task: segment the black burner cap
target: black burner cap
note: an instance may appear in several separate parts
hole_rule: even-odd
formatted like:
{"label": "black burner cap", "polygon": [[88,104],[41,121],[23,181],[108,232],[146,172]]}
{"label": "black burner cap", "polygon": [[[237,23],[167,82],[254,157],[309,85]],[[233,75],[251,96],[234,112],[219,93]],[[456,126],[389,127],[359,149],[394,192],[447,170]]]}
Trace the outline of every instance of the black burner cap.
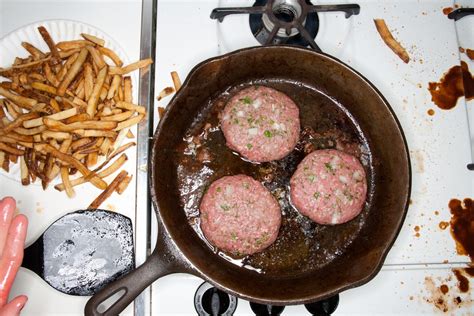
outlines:
{"label": "black burner cap", "polygon": [[228,316],[232,316],[237,306],[237,298],[226,293],[214,287],[210,284],[205,282],[206,283],[201,284],[197,291],[194,298],[194,302],[197,313],[201,316],[216,315]]}

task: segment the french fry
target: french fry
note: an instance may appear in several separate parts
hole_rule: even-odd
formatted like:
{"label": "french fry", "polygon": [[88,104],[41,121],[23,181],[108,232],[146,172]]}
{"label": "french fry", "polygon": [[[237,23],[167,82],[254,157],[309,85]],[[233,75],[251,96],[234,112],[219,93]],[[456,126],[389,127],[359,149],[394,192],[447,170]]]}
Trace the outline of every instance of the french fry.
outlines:
{"label": "french fry", "polygon": [[34,59],[41,59],[45,57],[45,54],[40,50],[31,44],[27,42],[22,42],[21,44],[25,49],[26,50],[32,55]]}
{"label": "french fry", "polygon": [[113,79],[107,94],[107,99],[112,99],[121,83],[121,76],[119,75],[115,75],[114,74]]}
{"label": "french fry", "polygon": [[17,141],[28,142],[33,142],[33,137],[31,136],[19,134],[15,132],[11,131],[11,132],[4,134],[0,129],[0,137],[7,137]]}
{"label": "french fry", "polygon": [[1,154],[2,152],[4,157],[3,162],[1,168],[8,173],[9,171],[9,163],[10,165],[9,154],[6,152],[4,152],[0,151]]}
{"label": "french fry", "polygon": [[60,170],[61,177],[63,184],[65,188],[66,193],[69,198],[71,198],[75,196],[75,192],[70,182],[68,168],[66,167],[61,167]]}
{"label": "french fry", "polygon": [[52,94],[56,95],[57,94],[57,90],[55,87],[39,82],[33,82],[31,85],[32,88],[37,90],[46,92]]}
{"label": "french fry", "polygon": [[51,63],[56,64],[60,63],[60,59],[57,48],[54,42],[49,33],[44,26],[40,26],[39,25],[38,30],[43,39],[46,43],[50,50],[52,56]]}
{"label": "french fry", "polygon": [[175,92],[175,89],[172,87],[166,87],[158,94],[157,99],[159,101],[167,96],[168,96]]}
{"label": "french fry", "polygon": [[132,130],[128,130],[127,134],[126,135],[127,138],[129,139],[133,139],[134,138],[134,134],[130,131]]}
{"label": "french fry", "polygon": [[104,40],[92,35],[84,33],[81,33],[81,35],[84,39],[89,41],[93,43],[93,44],[97,44],[99,46],[103,46],[105,45],[105,41]]}
{"label": "french fry", "polygon": [[87,156],[87,167],[89,167],[89,168],[97,164],[98,157],[97,150],[98,152],[98,147],[97,149],[96,147],[95,152],[91,153]]}
{"label": "french fry", "polygon": [[143,113],[142,115],[138,115],[125,121],[120,122],[114,130],[114,131],[118,131],[131,126],[138,124],[144,117]]}
{"label": "french fry", "polygon": [[174,86],[175,91],[177,92],[181,88],[182,84],[179,76],[177,72],[172,70],[171,75]]}
{"label": "french fry", "polygon": [[20,127],[14,128],[14,131],[19,134],[24,135],[34,135],[39,134],[44,131],[46,130],[46,126],[42,125],[37,127],[28,129]]}
{"label": "french fry", "polygon": [[122,170],[117,176],[107,187],[89,206],[88,208],[91,209],[95,209],[97,208],[116,190],[118,186],[122,181],[129,174],[124,170]]}
{"label": "french fry", "polygon": [[133,177],[133,175],[132,175],[125,177],[122,181],[118,186],[116,192],[121,195],[126,189],[131,181]]}
{"label": "french fry", "polygon": [[129,77],[125,77],[123,81],[124,81],[123,93],[124,95],[122,100],[128,103],[132,103],[132,85],[131,78]]}
{"label": "french fry", "polygon": [[64,140],[71,137],[71,135],[70,134],[65,132],[49,131],[46,131],[42,132],[41,136],[43,140],[53,139],[60,140]]}
{"label": "french fry", "polygon": [[66,124],[61,123],[60,121],[45,117],[42,122],[51,130],[68,132],[77,130],[82,129],[90,129],[111,130],[115,128],[119,125],[115,122],[107,121],[83,121]]}
{"label": "french fry", "polygon": [[85,101],[88,101],[92,92],[94,87],[94,83],[92,66],[88,63],[86,63],[84,67],[84,87],[85,97]]}
{"label": "french fry", "polygon": [[44,73],[46,78],[54,87],[58,87],[60,83],[56,76],[52,71],[50,65],[47,63],[46,62],[43,66]]}
{"label": "french fry", "polygon": [[390,31],[387,26],[384,19],[374,19],[374,22],[376,26],[377,30],[385,43],[403,62],[407,63],[411,60],[407,52],[400,43],[396,40],[395,39]]}
{"label": "french fry", "polygon": [[113,131],[97,130],[76,130],[72,132],[75,134],[84,137],[105,137],[114,139],[117,135],[117,133]]}
{"label": "french fry", "polygon": [[30,178],[27,166],[25,160],[24,156],[21,156],[20,159],[20,163],[21,181],[22,185],[24,185],[25,186],[30,184]]}
{"label": "french fry", "polygon": [[19,118],[17,117],[21,115],[21,113],[17,111],[13,105],[13,104],[7,101],[6,103],[5,101],[5,107],[7,111],[8,114],[14,119]]}
{"label": "french fry", "polygon": [[22,95],[15,94],[0,86],[0,95],[3,96],[23,108],[30,109],[38,103],[38,101],[37,100],[21,96]]}
{"label": "french fry", "polygon": [[[74,107],[48,116],[31,119],[24,121],[23,122],[23,127],[28,128],[30,128],[40,126],[43,124],[43,119],[47,118],[48,119],[59,120],[57,121],[62,120],[78,114],[78,108]],[[36,118],[38,116],[36,112],[31,114],[36,114]]]}
{"label": "french fry", "polygon": [[77,58],[71,66],[70,68],[59,85],[57,91],[58,96],[62,96],[65,94],[66,90],[75,77],[80,71],[82,66],[86,59],[88,54],[88,50],[84,48],[80,51],[80,52]]}
{"label": "french fry", "polygon": [[90,117],[94,117],[97,109],[97,104],[99,96],[107,74],[107,66],[104,66],[99,72],[97,78],[97,79],[90,97],[88,102],[87,111],[86,109],[87,115],[88,113]]}
{"label": "french fry", "polygon": [[[59,51],[59,54],[60,58],[64,59],[69,57],[77,53],[79,53],[81,48],[74,48],[72,49]],[[55,46],[58,47],[58,45]]]}
{"label": "french fry", "polygon": [[102,121],[116,121],[120,122],[125,120],[131,117],[135,112],[133,111],[126,111],[118,114],[107,116],[103,116],[99,119]]}
{"label": "french fry", "polygon": [[63,51],[65,51],[77,49],[81,49],[89,45],[91,45],[91,42],[87,40],[73,40],[71,41],[65,41],[57,43],[56,46],[59,49]]}
{"label": "french fry", "polygon": [[116,66],[120,67],[124,64],[123,63],[119,56],[113,51],[112,50],[105,47],[98,47],[99,52],[105,56],[106,56],[112,60]]}
{"label": "french fry", "polygon": [[135,111],[141,114],[145,114],[146,113],[146,109],[144,106],[140,106],[135,104],[123,101],[119,101],[118,103],[117,101],[116,107],[128,110]]}
{"label": "french fry", "polygon": [[90,54],[92,58],[93,62],[97,67],[99,69],[101,69],[106,66],[106,64],[98,50],[97,50],[92,46],[86,46],[86,47]]}
{"label": "french fry", "polygon": [[125,75],[129,73],[138,69],[147,67],[148,66],[153,63],[152,59],[148,58],[149,59],[138,60],[140,61],[135,62],[124,67],[117,67],[111,66],[109,72],[112,74]]}
{"label": "french fry", "polygon": [[19,149],[15,147],[9,146],[4,143],[1,143],[0,141],[0,151],[3,151],[9,154],[13,155],[20,156],[24,154],[24,150]]}

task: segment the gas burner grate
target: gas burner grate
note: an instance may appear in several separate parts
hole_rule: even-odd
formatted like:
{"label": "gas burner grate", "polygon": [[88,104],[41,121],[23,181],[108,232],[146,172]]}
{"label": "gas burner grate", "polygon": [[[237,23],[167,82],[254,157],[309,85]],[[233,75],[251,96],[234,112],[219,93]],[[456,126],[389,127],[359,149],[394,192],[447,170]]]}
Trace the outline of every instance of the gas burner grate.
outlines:
{"label": "gas burner grate", "polygon": [[319,27],[319,23],[318,12],[345,12],[346,18],[359,14],[360,10],[360,6],[356,4],[326,5],[314,5],[308,0],[257,0],[252,7],[241,7],[215,8],[211,14],[211,19],[216,19],[221,23],[226,16],[234,14],[249,14],[249,22],[251,30],[257,40],[263,45],[278,44],[291,44],[303,46],[310,46],[315,50],[321,52],[321,50],[314,40],[317,34]]}

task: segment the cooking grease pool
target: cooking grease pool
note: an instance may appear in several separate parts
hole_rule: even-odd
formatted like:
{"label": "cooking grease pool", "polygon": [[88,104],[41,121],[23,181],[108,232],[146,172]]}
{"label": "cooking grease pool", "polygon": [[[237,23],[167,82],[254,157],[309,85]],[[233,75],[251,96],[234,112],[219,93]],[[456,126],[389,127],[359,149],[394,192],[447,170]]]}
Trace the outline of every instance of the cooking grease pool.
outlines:
{"label": "cooking grease pool", "polygon": [[[334,99],[311,87],[287,80],[267,79],[263,81],[248,82],[228,89],[208,102],[187,132],[187,135],[175,151],[177,155],[176,164],[181,203],[190,224],[199,236],[214,252],[235,264],[267,274],[291,276],[322,267],[344,254],[345,250],[356,239],[364,224],[369,213],[369,207],[373,193],[373,178],[372,157],[366,140],[356,122],[343,106]],[[214,181],[224,176],[243,174],[251,176],[268,188],[280,203],[282,214],[282,223],[277,240],[269,247],[262,252],[240,258],[235,258],[218,250],[207,241],[200,228],[199,205],[206,188]],[[219,114],[223,109],[228,99],[237,91],[252,85],[264,85],[286,93],[300,108],[301,132],[300,139],[296,147],[288,156],[281,160],[259,164],[246,161],[226,146],[224,137],[219,124]],[[361,214],[348,223],[332,226],[320,225],[299,214],[289,200],[289,181],[299,162],[309,153],[319,149],[338,149],[354,155],[360,159],[366,171],[368,183],[368,192],[367,201]]]}

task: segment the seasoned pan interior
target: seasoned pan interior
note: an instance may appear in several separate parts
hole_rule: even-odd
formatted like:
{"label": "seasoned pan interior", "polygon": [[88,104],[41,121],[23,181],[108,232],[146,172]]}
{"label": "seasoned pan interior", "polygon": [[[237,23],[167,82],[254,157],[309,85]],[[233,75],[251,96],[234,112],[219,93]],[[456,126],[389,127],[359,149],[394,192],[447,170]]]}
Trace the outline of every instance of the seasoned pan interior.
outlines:
{"label": "seasoned pan interior", "polygon": [[[278,276],[289,276],[302,273],[324,266],[343,254],[345,250],[358,235],[370,213],[370,208],[374,186],[370,180],[373,178],[372,157],[370,153],[370,147],[360,128],[345,107],[335,99],[324,94],[316,84],[310,85],[295,81],[289,78],[279,77],[258,80],[237,84],[222,91],[217,91],[215,97],[210,98],[196,114],[182,142],[178,144],[175,150],[174,168],[177,176],[181,205],[186,213],[189,222],[203,241],[216,253],[237,265],[263,273]],[[236,258],[219,251],[207,242],[200,229],[199,203],[208,186],[214,181],[225,175],[245,174],[251,176],[264,184],[279,201],[282,212],[282,224],[279,235],[274,244],[262,252],[241,258]],[[302,130],[297,147],[285,159],[264,163],[253,163],[245,160],[226,146],[224,137],[219,125],[219,116],[229,98],[237,91],[250,85],[269,86],[285,93],[293,99],[300,109]],[[368,197],[363,212],[353,220],[344,224],[332,226],[317,224],[298,213],[289,200],[289,181],[297,166],[307,153],[319,149],[337,149],[356,155],[365,167],[368,180]]]}
{"label": "seasoned pan interior", "polygon": [[[173,98],[155,134],[151,169],[152,195],[159,220],[174,244],[199,275],[220,288],[240,297],[256,302],[278,304],[295,304],[317,300],[368,281],[378,272],[401,227],[406,212],[410,189],[410,166],[407,148],[402,131],[388,103],[366,79],[334,58],[305,49],[285,46],[272,46],[246,49],[203,62],[193,69],[180,90]],[[213,250],[200,235],[197,217],[197,207],[207,185],[223,175],[243,173],[256,177],[278,196],[285,212],[283,225],[277,242],[263,253],[234,261]],[[221,131],[217,127],[217,114],[233,90],[252,83],[256,83],[273,87],[289,95],[300,106],[302,125],[313,128],[313,133],[303,133],[298,149],[285,159],[279,162],[254,165],[244,161],[226,147]],[[303,156],[308,139],[307,151],[312,148],[331,148],[341,142],[346,150],[354,150],[365,166],[369,185],[368,202],[362,214],[349,223],[336,226],[320,226],[299,215],[287,202],[288,179]],[[190,146],[193,136],[201,133],[206,122],[213,124],[200,148]],[[212,158],[209,163],[200,162],[199,151],[207,147]]]}

